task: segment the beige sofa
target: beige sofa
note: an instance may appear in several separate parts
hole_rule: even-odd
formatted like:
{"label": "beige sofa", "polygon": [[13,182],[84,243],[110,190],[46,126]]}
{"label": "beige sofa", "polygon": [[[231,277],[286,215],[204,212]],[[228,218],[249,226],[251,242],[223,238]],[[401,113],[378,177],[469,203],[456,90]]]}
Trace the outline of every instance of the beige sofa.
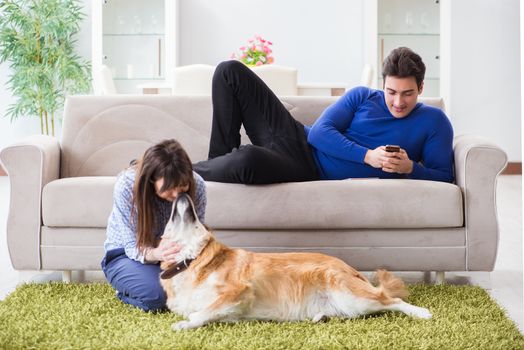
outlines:
{"label": "beige sofa", "polygon": [[[206,220],[220,239],[229,245],[259,251],[318,251],[339,257],[360,270],[366,271],[382,267],[392,270],[415,271],[492,271],[497,253],[498,232],[495,193],[497,176],[506,166],[506,154],[497,146],[477,137],[457,136],[454,144],[456,184],[427,181],[364,179],[253,186],[207,182],[208,200]],[[139,157],[147,147],[165,138],[177,138],[185,147],[194,162],[206,158],[211,124],[211,103],[209,97],[169,96],[74,96],[66,102],[62,141],[44,136],[35,136],[3,149],[0,154],[0,159],[9,175],[11,183],[11,196],[7,230],[8,247],[14,268],[21,270],[98,270],[103,253],[106,222],[112,206],[112,192],[116,174],[126,167],[130,160]],[[287,97],[282,99],[294,117],[310,125],[336,97]],[[440,99],[422,100],[434,105],[441,105]]]}

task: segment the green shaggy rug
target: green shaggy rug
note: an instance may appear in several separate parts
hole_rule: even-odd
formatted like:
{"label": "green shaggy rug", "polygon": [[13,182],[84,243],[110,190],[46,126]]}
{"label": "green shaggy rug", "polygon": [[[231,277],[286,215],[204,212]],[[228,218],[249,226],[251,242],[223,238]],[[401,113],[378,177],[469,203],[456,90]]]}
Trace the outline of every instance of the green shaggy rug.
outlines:
{"label": "green shaggy rug", "polygon": [[332,319],[325,323],[315,324],[309,322],[287,323],[261,322],[246,322],[234,324],[213,324],[199,329],[180,332],[171,331],[170,325],[181,317],[170,313],[146,313],[122,303],[116,299],[113,289],[107,284],[75,284],[48,283],[22,285],[0,303],[0,349],[229,349],[446,349],[524,349],[524,338],[513,323],[483,289],[477,287],[444,285],[409,285],[411,303],[429,308],[433,315],[431,320],[413,319],[402,314],[390,312],[351,320]]}

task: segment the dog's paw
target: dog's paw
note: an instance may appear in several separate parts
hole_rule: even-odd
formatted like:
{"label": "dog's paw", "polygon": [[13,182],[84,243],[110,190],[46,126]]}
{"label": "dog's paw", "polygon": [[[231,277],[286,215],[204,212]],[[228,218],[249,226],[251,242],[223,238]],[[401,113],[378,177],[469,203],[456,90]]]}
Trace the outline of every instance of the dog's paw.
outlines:
{"label": "dog's paw", "polygon": [[413,316],[423,319],[430,319],[432,318],[432,314],[431,313],[428,309],[420,307],[419,306],[415,312],[414,312]]}
{"label": "dog's paw", "polygon": [[326,322],[328,321],[328,317],[322,313],[317,313],[312,319],[312,321],[313,323]]}
{"label": "dog's paw", "polygon": [[185,330],[189,329],[194,328],[189,321],[180,321],[176,323],[173,323],[171,326],[172,330],[177,331]]}

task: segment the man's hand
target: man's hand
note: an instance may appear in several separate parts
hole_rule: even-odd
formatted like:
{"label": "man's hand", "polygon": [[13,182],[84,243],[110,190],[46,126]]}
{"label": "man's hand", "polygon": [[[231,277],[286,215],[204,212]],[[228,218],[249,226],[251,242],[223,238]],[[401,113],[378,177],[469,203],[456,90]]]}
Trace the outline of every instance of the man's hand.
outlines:
{"label": "man's hand", "polygon": [[146,255],[145,257],[147,261],[164,261],[168,263],[176,263],[176,257],[177,253],[181,250],[181,246],[173,241],[167,240],[161,240],[157,248],[151,248],[146,251]]}
{"label": "man's hand", "polygon": [[388,152],[384,152],[388,155],[381,169],[385,172],[392,173],[406,174],[410,174],[413,170],[413,161],[410,160],[405,150],[401,149],[400,148],[400,152],[396,152],[392,153]]}
{"label": "man's hand", "polygon": [[394,153],[389,153],[385,151],[385,146],[380,146],[376,148],[377,149],[367,151],[364,160],[365,163],[375,168],[381,168],[383,167],[383,163],[387,160],[387,154],[392,154]]}
{"label": "man's hand", "polygon": [[385,172],[391,173],[395,173],[408,174],[412,172],[413,168],[413,162],[409,158],[405,150],[401,149],[400,148],[400,152],[386,152],[385,146],[380,146],[372,150],[368,150],[363,161],[367,164],[375,168],[381,168]]}

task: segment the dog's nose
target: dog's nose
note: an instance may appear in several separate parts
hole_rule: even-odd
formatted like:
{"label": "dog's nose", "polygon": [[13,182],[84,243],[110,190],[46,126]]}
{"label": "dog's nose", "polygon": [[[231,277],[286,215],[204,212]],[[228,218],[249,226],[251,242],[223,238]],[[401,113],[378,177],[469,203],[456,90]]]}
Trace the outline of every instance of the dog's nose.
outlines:
{"label": "dog's nose", "polygon": [[173,205],[175,206],[171,220],[176,221],[177,219],[185,223],[192,223],[196,220],[192,201],[190,197],[187,193],[182,193],[178,195],[176,200]]}

